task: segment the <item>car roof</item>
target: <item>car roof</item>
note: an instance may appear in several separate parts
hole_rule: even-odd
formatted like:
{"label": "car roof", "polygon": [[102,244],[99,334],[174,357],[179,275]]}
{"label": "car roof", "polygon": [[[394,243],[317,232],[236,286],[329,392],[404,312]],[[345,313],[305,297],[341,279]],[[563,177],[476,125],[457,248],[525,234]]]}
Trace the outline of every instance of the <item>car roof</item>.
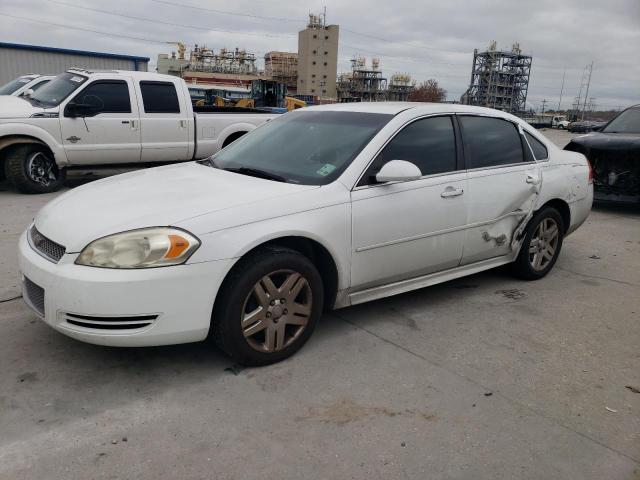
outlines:
{"label": "car roof", "polygon": [[305,108],[307,109],[311,108],[315,111],[321,110],[328,111],[340,111],[370,113],[390,114],[395,115],[404,111],[415,109],[420,111],[420,114],[455,113],[468,113],[484,115],[489,115],[507,118],[514,118],[512,114],[493,109],[459,104],[443,103],[407,102],[353,102],[349,103],[340,103],[319,105]]}

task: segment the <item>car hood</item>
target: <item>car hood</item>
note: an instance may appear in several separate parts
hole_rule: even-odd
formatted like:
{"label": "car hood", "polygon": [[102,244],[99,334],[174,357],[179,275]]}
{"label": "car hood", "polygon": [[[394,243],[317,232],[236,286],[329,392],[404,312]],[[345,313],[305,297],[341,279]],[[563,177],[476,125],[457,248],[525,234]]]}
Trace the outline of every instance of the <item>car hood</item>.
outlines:
{"label": "car hood", "polygon": [[33,106],[30,102],[20,97],[8,95],[0,95],[0,118],[28,118],[35,113],[39,113],[44,111],[44,109]]}
{"label": "car hood", "polygon": [[640,134],[622,134],[595,132],[586,135],[582,135],[574,138],[571,141],[565,148],[567,150],[576,151],[587,155],[592,151],[606,151],[611,152],[636,151],[640,151]]}
{"label": "car hood", "polygon": [[[35,226],[43,235],[64,246],[69,253],[79,252],[91,241],[104,236],[138,228],[157,226],[179,226],[180,222],[214,212],[253,205],[258,205],[272,198],[298,194],[318,187],[300,185],[271,181],[216,169],[193,162],[141,170],[104,179],[76,188],[62,195],[45,206],[35,217]],[[235,218],[228,227],[243,223],[243,218]],[[203,232],[191,230],[196,236]]]}

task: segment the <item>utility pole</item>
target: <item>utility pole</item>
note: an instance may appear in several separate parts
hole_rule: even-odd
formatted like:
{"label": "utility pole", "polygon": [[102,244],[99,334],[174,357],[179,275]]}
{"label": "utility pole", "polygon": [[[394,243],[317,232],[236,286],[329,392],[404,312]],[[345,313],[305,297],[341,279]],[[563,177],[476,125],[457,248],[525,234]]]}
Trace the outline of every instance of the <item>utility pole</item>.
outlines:
{"label": "utility pole", "polygon": [[564,86],[565,80],[566,71],[566,67],[565,67],[563,72],[562,83],[561,87],[560,96],[558,104],[558,111],[562,110],[561,109],[561,105],[563,93]]}
{"label": "utility pole", "polygon": [[542,113],[540,114],[544,115],[545,111],[545,108],[547,101],[548,100],[544,99],[542,101]]}
{"label": "utility pole", "polygon": [[588,76],[587,81],[586,92],[584,97],[584,101],[582,111],[581,120],[584,120],[584,116],[586,108],[591,78],[593,66],[593,60],[590,65],[586,68],[588,68]]}

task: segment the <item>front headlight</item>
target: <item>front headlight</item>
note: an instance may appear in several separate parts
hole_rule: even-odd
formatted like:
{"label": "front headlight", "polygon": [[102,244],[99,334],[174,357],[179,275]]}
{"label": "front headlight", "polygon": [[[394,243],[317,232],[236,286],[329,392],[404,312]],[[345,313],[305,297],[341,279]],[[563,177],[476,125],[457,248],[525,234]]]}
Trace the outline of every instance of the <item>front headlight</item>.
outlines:
{"label": "front headlight", "polygon": [[158,267],[182,264],[191,256],[200,245],[200,241],[192,235],[180,229],[164,227],[156,227],[129,231],[108,236],[93,241],[83,249],[75,263],[81,265],[110,268],[121,268],[125,269]]}

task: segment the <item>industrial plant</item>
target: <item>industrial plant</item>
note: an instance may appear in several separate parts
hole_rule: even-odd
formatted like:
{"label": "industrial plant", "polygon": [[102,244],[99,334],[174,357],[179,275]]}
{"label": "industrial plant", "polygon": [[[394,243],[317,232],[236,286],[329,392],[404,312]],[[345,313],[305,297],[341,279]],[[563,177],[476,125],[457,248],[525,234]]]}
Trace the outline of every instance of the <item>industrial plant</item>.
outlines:
{"label": "industrial plant", "polygon": [[532,57],[523,54],[518,43],[514,44],[510,51],[498,50],[494,40],[486,51],[480,52],[475,48],[473,59],[470,86],[461,99],[461,103],[492,108],[515,114],[523,114],[526,110],[526,103]]}

